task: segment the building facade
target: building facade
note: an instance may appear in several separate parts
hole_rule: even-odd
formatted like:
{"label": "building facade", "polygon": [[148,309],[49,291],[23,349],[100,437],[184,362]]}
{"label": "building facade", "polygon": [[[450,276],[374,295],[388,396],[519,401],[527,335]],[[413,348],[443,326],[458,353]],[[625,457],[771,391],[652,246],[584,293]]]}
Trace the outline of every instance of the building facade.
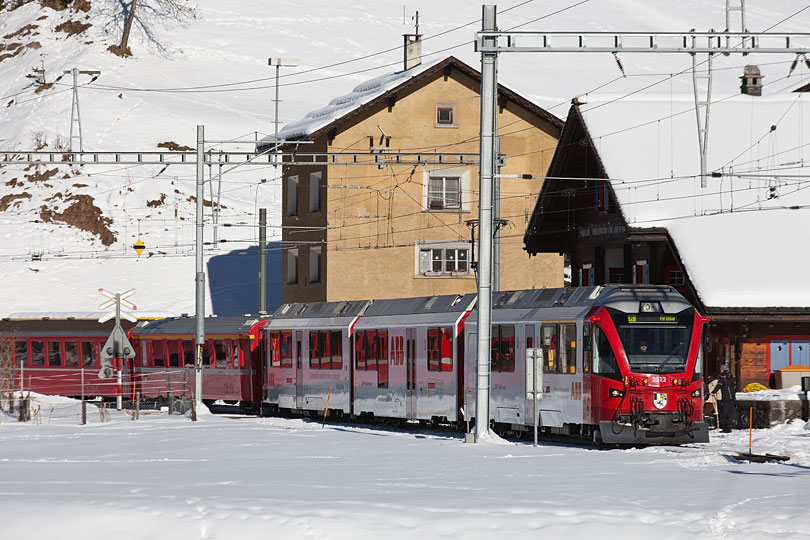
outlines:
{"label": "building facade", "polygon": [[[701,184],[693,115],[673,115],[682,102],[628,103],[608,112],[594,100],[586,106],[575,100],[569,112],[561,138],[523,239],[528,254],[563,253],[570,264],[572,286],[614,283],[670,284],[710,319],[704,361],[706,373],[718,373],[726,361],[737,377],[739,389],[752,382],[775,386],[775,372],[784,366],[810,366],[810,303],[803,271],[810,257],[799,245],[807,240],[799,210],[807,201],[796,185],[771,173],[774,163],[781,163],[780,174],[793,177],[792,167],[801,167],[802,125],[810,120],[807,113],[788,119],[783,113],[790,100],[741,97],[713,107],[716,136],[710,144],[715,162],[722,164]],[[788,240],[786,230],[797,236]]]}
{"label": "building facade", "polygon": [[[477,238],[479,125],[480,121],[480,73],[452,56],[441,61],[373,79],[279,132],[279,139],[307,141],[296,148],[301,152],[374,153],[359,159],[363,164],[318,163],[311,165],[288,165],[283,168],[282,299],[283,303],[422,296],[472,292],[476,290],[475,260],[479,259],[471,239]],[[503,175],[532,175],[533,179],[503,178],[500,187],[501,290],[562,286],[563,267],[561,256],[552,254],[529,258],[523,249],[521,237],[556,145],[563,122],[510,90],[499,87],[498,120]],[[399,164],[397,155],[422,153],[443,154],[442,163]]]}

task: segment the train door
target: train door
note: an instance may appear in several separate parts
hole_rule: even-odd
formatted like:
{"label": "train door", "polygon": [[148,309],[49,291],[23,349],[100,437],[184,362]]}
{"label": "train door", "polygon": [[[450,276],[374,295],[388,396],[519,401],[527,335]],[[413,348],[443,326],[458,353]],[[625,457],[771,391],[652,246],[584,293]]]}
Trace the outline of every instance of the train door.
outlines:
{"label": "train door", "polygon": [[412,419],[416,418],[417,404],[416,374],[416,329],[406,329],[406,419]]}
{"label": "train door", "polygon": [[[522,352],[523,364],[522,369],[518,370],[522,373],[526,373],[529,364],[533,361],[527,354],[529,349],[533,349],[537,345],[536,332],[536,328],[534,324],[527,324],[525,327],[525,347]],[[531,388],[526,388],[526,393],[525,412],[524,419],[527,425],[534,425],[534,419],[537,413],[534,409],[534,400],[530,397]],[[542,371],[542,360],[538,358],[537,363],[537,368]],[[521,381],[522,385],[527,386],[526,377]]]}
{"label": "train door", "polygon": [[558,344],[559,340],[559,325],[552,323],[543,323],[540,330],[544,378],[543,399],[538,402],[538,407],[540,419],[539,424],[545,427],[563,427],[562,408],[563,394],[568,390],[562,379],[559,365],[560,361]]}
{"label": "train door", "polygon": [[459,390],[464,392],[463,400],[464,414],[464,420],[471,419],[475,417],[476,403],[476,396],[475,392],[476,388],[477,368],[477,332],[473,333],[469,333],[465,332],[466,339],[465,356],[465,370],[464,388]]}
{"label": "train door", "polygon": [[295,363],[295,401],[297,410],[303,409],[303,378],[302,355],[302,347],[303,335],[301,331],[295,331],[295,343],[296,357],[294,361]]}

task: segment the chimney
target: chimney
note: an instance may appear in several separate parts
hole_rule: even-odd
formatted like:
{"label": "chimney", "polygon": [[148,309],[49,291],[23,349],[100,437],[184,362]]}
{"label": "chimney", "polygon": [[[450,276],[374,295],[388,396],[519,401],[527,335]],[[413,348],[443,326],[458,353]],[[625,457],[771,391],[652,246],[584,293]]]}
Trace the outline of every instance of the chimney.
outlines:
{"label": "chimney", "polygon": [[754,96],[762,96],[762,76],[758,66],[752,65],[746,65],[744,68],[744,73],[741,79],[741,93]]}
{"label": "chimney", "polygon": [[411,34],[403,34],[404,40],[404,70],[406,71],[421,64],[422,49],[421,48],[421,35],[418,30],[419,24],[419,15],[417,10],[415,17],[415,33]]}

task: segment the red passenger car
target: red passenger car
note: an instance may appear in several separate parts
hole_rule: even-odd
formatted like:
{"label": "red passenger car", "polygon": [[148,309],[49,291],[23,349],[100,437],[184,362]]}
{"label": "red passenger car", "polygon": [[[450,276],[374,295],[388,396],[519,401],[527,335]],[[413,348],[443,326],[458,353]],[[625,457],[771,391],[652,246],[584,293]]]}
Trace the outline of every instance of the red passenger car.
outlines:
{"label": "red passenger car", "polygon": [[[114,397],[124,395],[129,382],[129,371],[124,361],[115,367],[122,370],[123,384],[119,386],[116,379],[99,379],[98,374],[100,367],[100,350],[110,334],[114,325],[114,321],[98,324],[98,314],[14,314],[0,321],[0,363],[12,366],[12,390],[22,390],[42,393],[77,397],[82,395],[82,371],[84,371],[84,396]],[[126,331],[133,327],[133,323],[122,321],[122,328]]]}
{"label": "red passenger car", "polygon": [[[246,410],[256,410],[261,401],[261,389],[263,369],[262,362],[263,347],[261,329],[270,319],[247,316],[238,317],[209,317],[205,319],[205,343],[202,350],[202,401],[210,406],[215,400],[222,400],[228,403],[240,403]],[[170,396],[188,398],[193,396],[195,377],[194,363],[196,322],[194,317],[184,316],[139,323],[130,333],[130,339],[136,352],[132,370],[135,391],[145,397]]]}

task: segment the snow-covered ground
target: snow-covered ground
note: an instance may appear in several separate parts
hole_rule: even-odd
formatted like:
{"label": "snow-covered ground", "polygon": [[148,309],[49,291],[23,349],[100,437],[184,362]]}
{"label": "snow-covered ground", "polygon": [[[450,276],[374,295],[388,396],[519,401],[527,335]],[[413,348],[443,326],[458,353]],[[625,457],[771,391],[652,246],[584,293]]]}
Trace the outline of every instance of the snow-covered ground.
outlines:
{"label": "snow-covered ground", "polygon": [[810,425],[800,421],[753,433],[753,452],[790,455],[786,463],[750,464],[734,460],[731,455],[748,449],[748,431],[712,435],[708,444],[679,447],[604,450],[554,443],[466,443],[456,434],[428,431],[406,432],[278,418],[233,418],[203,414],[196,424],[181,416],[150,414],[132,422],[126,413],[113,411],[110,420],[102,424],[96,411],[89,411],[89,425],[80,427],[78,403],[62,398],[39,397],[39,423],[19,423],[0,415],[0,490],[3,494],[0,516],[4,538],[56,538],[92,540],[112,537],[192,539],[274,538],[388,539],[407,538],[532,538],[721,539],[807,539],[807,483],[810,472]]}

